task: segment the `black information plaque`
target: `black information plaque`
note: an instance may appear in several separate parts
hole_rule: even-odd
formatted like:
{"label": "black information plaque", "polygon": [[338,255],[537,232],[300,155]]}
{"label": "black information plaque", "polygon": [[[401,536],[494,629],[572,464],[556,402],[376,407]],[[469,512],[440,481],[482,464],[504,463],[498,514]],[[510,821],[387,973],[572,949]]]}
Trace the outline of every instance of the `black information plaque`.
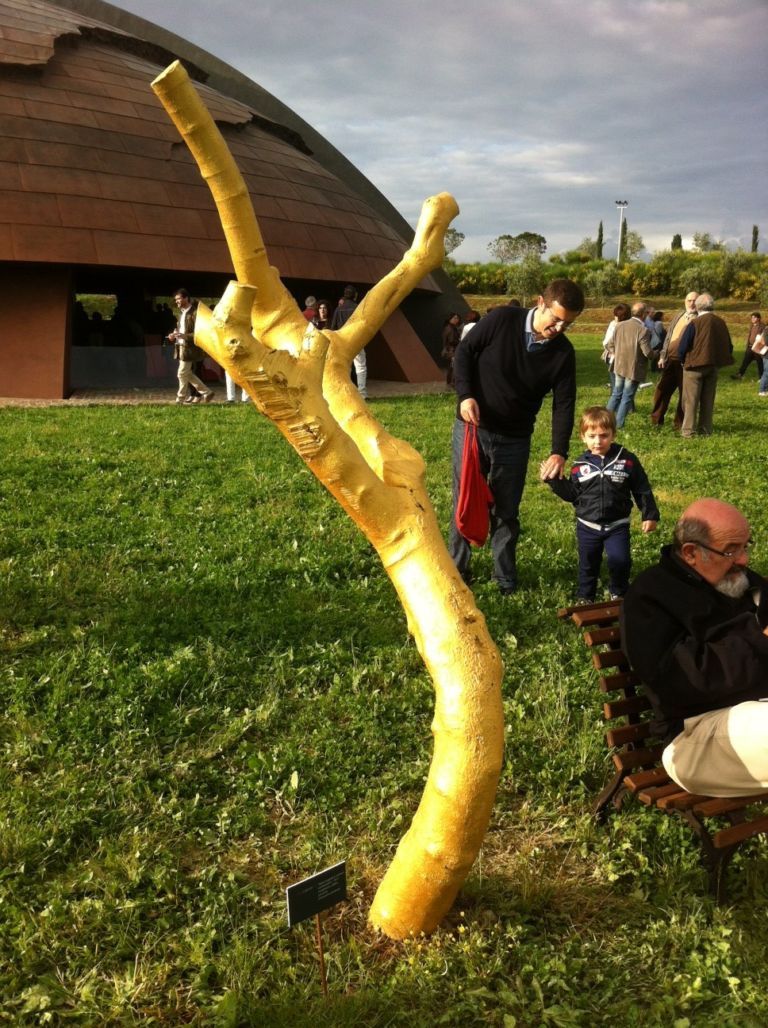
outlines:
{"label": "black information plaque", "polygon": [[346,883],[346,862],[342,861],[287,888],[286,893],[288,924],[291,928],[302,921],[331,907],[347,898]]}

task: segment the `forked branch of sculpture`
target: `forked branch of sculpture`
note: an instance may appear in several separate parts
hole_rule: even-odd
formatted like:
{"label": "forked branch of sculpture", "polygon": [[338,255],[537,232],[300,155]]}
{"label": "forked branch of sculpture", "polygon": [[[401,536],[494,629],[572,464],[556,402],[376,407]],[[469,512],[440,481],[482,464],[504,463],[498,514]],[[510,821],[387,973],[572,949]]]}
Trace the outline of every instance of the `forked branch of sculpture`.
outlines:
{"label": "forked branch of sculpture", "polygon": [[277,427],[375,547],[406,611],[408,625],[435,686],[434,753],[425,790],[416,814],[377,892],[369,915],[372,923],[394,939],[433,930],[450,907],[479,850],[489,822],[502,761],[501,661],[483,619],[450,559],[424,486],[424,462],[411,446],[390,436],[372,415],[349,378],[351,358],[364,347],[416,284],[442,261],[444,232],[459,210],[452,197],[444,193],[425,201],[413,243],[396,268],[371,289],[342,330],[321,332],[308,323],[269,263],[247,189],[225,142],[178,61],[154,80],[153,88],[192,153],[216,203],[237,276],[213,311],[199,305],[195,341],[226,369]]}

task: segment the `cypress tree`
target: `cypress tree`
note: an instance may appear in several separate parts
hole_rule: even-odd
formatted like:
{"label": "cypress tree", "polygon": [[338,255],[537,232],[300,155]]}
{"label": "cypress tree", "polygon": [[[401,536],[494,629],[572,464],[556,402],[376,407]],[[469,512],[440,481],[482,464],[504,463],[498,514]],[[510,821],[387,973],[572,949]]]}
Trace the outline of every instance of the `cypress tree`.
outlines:
{"label": "cypress tree", "polygon": [[597,259],[603,259],[603,223],[601,219],[599,225],[595,247],[595,255]]}

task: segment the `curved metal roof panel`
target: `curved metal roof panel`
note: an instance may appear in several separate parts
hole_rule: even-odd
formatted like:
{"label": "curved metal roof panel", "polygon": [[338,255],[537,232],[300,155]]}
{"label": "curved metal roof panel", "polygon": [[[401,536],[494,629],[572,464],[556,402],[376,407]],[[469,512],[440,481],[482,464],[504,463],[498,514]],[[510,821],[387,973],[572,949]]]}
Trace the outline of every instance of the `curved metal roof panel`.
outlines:
{"label": "curved metal roof panel", "polygon": [[[150,89],[150,83],[175,54],[162,45],[45,0],[0,0],[0,260],[137,267],[232,274],[231,264],[213,201],[190,155]],[[392,269],[408,241],[349,184],[318,161],[296,128],[275,121],[243,102],[205,84],[206,72],[185,61],[208,107],[229,144],[249,188],[272,263],[287,277],[372,283]]]}

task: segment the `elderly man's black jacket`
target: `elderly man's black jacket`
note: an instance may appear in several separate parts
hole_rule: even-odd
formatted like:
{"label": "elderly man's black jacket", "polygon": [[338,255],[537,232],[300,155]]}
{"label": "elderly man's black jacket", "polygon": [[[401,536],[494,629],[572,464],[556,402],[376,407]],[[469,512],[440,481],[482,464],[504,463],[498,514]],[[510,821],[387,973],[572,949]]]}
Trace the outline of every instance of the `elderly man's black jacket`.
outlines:
{"label": "elderly man's black jacket", "polygon": [[723,595],[675,555],[671,546],[663,547],[660,563],[638,575],[624,598],[621,617],[622,643],[630,662],[646,686],[655,711],[655,732],[666,740],[681,732],[684,718],[768,696],[768,638],[761,633],[768,621],[768,581],[747,569],[751,589],[738,600]]}

